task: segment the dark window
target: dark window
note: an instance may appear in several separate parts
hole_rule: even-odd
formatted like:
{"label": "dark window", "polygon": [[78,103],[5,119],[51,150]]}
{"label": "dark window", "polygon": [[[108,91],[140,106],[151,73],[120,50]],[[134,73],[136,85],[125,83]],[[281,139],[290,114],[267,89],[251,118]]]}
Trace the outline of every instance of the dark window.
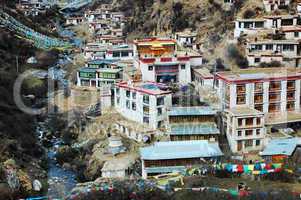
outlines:
{"label": "dark window", "polygon": [[128,57],[129,56],[129,52],[125,51],[123,51],[122,53],[121,51],[121,56],[124,57]]}
{"label": "dark window", "polygon": [[136,111],[136,103],[134,102],[132,102],[132,110]]}
{"label": "dark window", "polygon": [[260,146],[260,140],[256,140],[256,146]]}
{"label": "dark window", "polygon": [[186,65],[184,64],[182,64],[181,67],[182,70],[185,70],[186,69]]}
{"label": "dark window", "polygon": [[130,101],[128,99],[126,102],[126,108],[129,109],[130,109]]}
{"label": "dark window", "polygon": [[149,96],[148,95],[144,95],[143,98],[143,102],[147,104],[149,104]]}
{"label": "dark window", "polygon": [[149,65],[148,68],[149,71],[152,71],[153,70],[153,66],[151,65]]}
{"label": "dark window", "polygon": [[120,57],[120,52],[113,52],[113,57]]}
{"label": "dark window", "polygon": [[158,108],[157,110],[158,114],[158,116],[162,115],[162,108]]}
{"label": "dark window", "polygon": [[136,99],[136,92],[133,92],[132,94],[132,98],[135,99]]}
{"label": "dark window", "polygon": [[127,90],[126,93],[126,97],[130,97],[130,91]]}
{"label": "dark window", "polygon": [[164,97],[161,97],[157,98],[157,106],[165,105],[164,104]]}
{"label": "dark window", "polygon": [[255,58],[255,63],[259,63],[261,59],[259,58]]}

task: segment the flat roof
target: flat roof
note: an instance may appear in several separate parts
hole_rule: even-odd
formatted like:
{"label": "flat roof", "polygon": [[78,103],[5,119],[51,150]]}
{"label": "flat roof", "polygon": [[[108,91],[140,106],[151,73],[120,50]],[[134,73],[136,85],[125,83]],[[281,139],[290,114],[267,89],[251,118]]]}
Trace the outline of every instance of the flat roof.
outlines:
{"label": "flat roof", "polygon": [[180,141],[158,142],[148,147],[140,148],[140,151],[141,159],[146,160],[162,160],[175,159],[196,158],[206,158],[223,156],[223,154],[219,147],[218,143],[213,143],[209,142],[206,140],[200,140],[198,141]]}
{"label": "flat roof", "polygon": [[234,71],[220,72],[216,74],[217,78],[225,81],[228,83],[243,83],[258,82],[284,80],[294,80],[301,79],[301,69],[293,67],[277,67],[265,68],[261,68],[253,67],[255,68],[243,69],[242,69]]}
{"label": "flat roof", "polygon": [[139,46],[147,46],[160,47],[164,45],[176,45],[176,40],[167,38],[146,38],[148,39],[135,40],[134,43]]}
{"label": "flat roof", "polygon": [[197,116],[212,115],[216,115],[216,111],[211,108],[212,107],[206,106],[199,106],[197,107],[172,107],[171,110],[168,111],[168,115],[171,116]]}
{"label": "flat roof", "polygon": [[301,112],[295,111],[288,111],[286,112],[268,113],[266,114],[266,118],[265,123],[268,125],[274,125],[286,123],[301,122]]}
{"label": "flat roof", "polygon": [[119,83],[118,84],[117,82],[116,87],[126,88],[125,89],[133,90],[138,92],[147,94],[152,95],[160,95],[171,94],[171,92],[165,84],[153,82],[132,82],[134,81],[128,82],[124,81]]}
{"label": "flat roof", "polygon": [[170,135],[215,135],[220,134],[220,132],[215,123],[209,122],[207,123],[203,123],[191,124],[193,123],[187,124],[179,124],[171,125],[171,130]]}
{"label": "flat roof", "polygon": [[245,106],[236,106],[236,107],[229,109],[226,110],[226,112],[228,112],[236,116],[246,116],[253,115],[251,116],[255,115],[257,116],[258,115],[263,115],[264,113],[252,108]]}
{"label": "flat roof", "polygon": [[211,72],[210,74],[210,70],[208,68],[204,67],[200,68],[191,69],[194,71],[192,72],[194,72],[202,77],[202,78],[207,79],[213,79],[214,77],[214,76]]}
{"label": "flat roof", "polygon": [[265,149],[264,150],[261,154],[263,156],[283,155],[291,156],[295,150],[298,145],[301,145],[301,138],[297,137],[293,138],[275,139],[273,139],[267,144]]}
{"label": "flat roof", "polygon": [[88,60],[88,64],[98,64],[96,65],[105,64],[112,64],[118,61],[119,60],[113,59],[97,59],[89,61]]}
{"label": "flat roof", "polygon": [[255,44],[299,44],[299,42],[295,40],[258,40],[260,41],[255,41],[249,42],[250,45]]}

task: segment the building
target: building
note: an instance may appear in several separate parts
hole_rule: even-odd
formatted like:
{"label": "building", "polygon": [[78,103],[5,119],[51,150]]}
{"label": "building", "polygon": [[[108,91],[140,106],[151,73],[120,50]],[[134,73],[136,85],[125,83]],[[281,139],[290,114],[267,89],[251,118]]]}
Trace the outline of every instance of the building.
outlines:
{"label": "building", "polygon": [[153,38],[151,39],[147,39],[135,41],[134,50],[135,60],[135,64],[136,68],[141,70],[142,76],[142,80],[144,81],[161,82],[166,83],[175,82],[186,84],[191,82],[191,67],[203,64],[202,63],[202,56],[198,53],[191,50],[183,51],[177,51],[176,46],[176,41],[171,39],[163,39]]}
{"label": "building", "polygon": [[299,66],[299,61],[301,57],[299,56],[298,51],[299,42],[295,40],[261,40],[263,41],[259,41],[249,42],[247,46],[246,52],[249,65],[253,66],[257,66],[264,62],[269,63],[273,61],[277,61],[286,66],[295,66],[295,67]]}
{"label": "building", "polygon": [[121,157],[115,158],[105,161],[105,162],[102,169],[101,168],[102,177],[105,178],[127,178],[131,173],[131,169],[130,169],[134,162],[133,158],[132,158],[128,156],[125,156]]}
{"label": "building", "polygon": [[290,0],[263,0],[264,7],[266,12],[270,12],[280,9],[284,9],[288,8],[289,4],[290,4]]}
{"label": "building", "polygon": [[210,71],[208,68],[203,67],[201,68],[196,68],[192,69],[192,80],[196,85],[197,86],[209,86],[213,87],[214,85],[214,76]]}
{"label": "building", "polygon": [[233,153],[247,153],[251,151],[258,151],[262,150],[265,144],[266,134],[264,113],[248,107],[242,106],[244,107],[237,107],[230,109],[225,110],[223,118],[224,128],[226,135],[230,148]]}
{"label": "building", "polygon": [[191,48],[196,44],[197,34],[196,32],[193,32],[189,30],[185,30],[187,31],[179,32],[175,33],[175,38],[178,44],[185,47],[189,47]]}
{"label": "building", "polygon": [[300,22],[299,17],[298,15],[272,15],[268,16],[265,16],[261,18],[241,19],[236,19],[235,24],[234,37],[237,38],[243,35],[256,35],[260,31],[268,30],[271,31],[279,29],[285,27],[297,26]]}
{"label": "building", "polygon": [[275,113],[294,112],[299,113],[301,103],[300,99],[301,81],[301,73],[300,69],[294,68],[258,68],[252,69],[240,70],[236,72],[221,72],[216,74],[218,85],[218,91],[223,109],[231,109],[240,106],[245,106],[267,113]]}
{"label": "building", "polygon": [[215,122],[216,111],[213,110],[209,107],[173,107],[168,111],[169,123],[169,130],[170,140],[173,141],[196,140],[204,140],[217,141],[220,134],[220,132]]}
{"label": "building", "polygon": [[181,172],[185,173],[187,167],[195,165],[201,165],[205,160],[209,160],[214,159],[219,160],[223,155],[219,147],[218,143],[212,143],[205,140],[201,141],[188,141],[166,142],[160,142],[156,143],[151,146],[142,148],[140,150],[140,154],[142,162],[142,177],[146,179],[152,175],[169,173],[176,172]]}
{"label": "building", "polygon": [[141,124],[145,124],[153,129],[162,128],[166,128],[167,122],[167,109],[171,107],[171,102],[172,100],[171,93],[165,85],[157,83],[151,82],[135,82],[130,81],[126,82],[121,82],[116,84],[115,93],[115,105],[116,109],[121,115],[130,120],[137,122]]}
{"label": "building", "polygon": [[86,66],[78,70],[77,75],[77,85],[79,86],[96,87],[100,87],[104,86],[109,85],[113,86],[115,83],[122,80],[122,69],[118,67],[117,62],[117,60],[103,59],[99,59],[101,60],[93,60],[88,62]]}
{"label": "building", "polygon": [[131,46],[125,45],[121,45],[117,46],[113,46],[109,47],[105,54],[105,58],[108,59],[113,59],[126,60],[133,59],[134,54],[133,52],[133,48]]}
{"label": "building", "polygon": [[272,139],[266,146],[264,150],[259,154],[266,160],[264,161],[276,163],[283,162],[290,158],[295,157],[299,157],[299,161],[300,161],[301,151],[301,139],[299,138],[281,138],[277,139]]}
{"label": "building", "polygon": [[283,33],[285,37],[285,39],[290,40],[297,40],[297,41],[301,39],[301,26],[293,26],[289,27],[283,27],[280,29],[281,33]]}
{"label": "building", "polygon": [[76,16],[72,17],[68,17],[66,20],[66,24],[67,26],[69,25],[73,25],[75,26],[80,24],[84,22],[84,18],[80,16]]}

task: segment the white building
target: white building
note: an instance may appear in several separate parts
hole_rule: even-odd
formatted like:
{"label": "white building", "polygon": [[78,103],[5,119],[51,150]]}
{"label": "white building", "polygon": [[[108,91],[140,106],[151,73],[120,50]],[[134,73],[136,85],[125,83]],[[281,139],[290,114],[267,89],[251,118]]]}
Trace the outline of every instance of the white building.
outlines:
{"label": "white building", "polygon": [[75,26],[80,24],[84,22],[84,18],[82,17],[78,17],[80,16],[76,17],[68,17],[66,20],[66,25],[74,25]]}
{"label": "white building", "polygon": [[284,113],[300,113],[301,97],[300,96],[301,84],[301,73],[300,69],[292,68],[265,68],[257,69],[259,68],[252,70],[241,70],[238,72],[221,72],[216,74],[218,85],[218,91],[221,101],[221,107],[224,109],[232,109],[238,106],[245,106],[267,113],[277,116],[277,113],[283,114]]}
{"label": "white building", "polygon": [[284,33],[285,35],[285,39],[290,40],[300,40],[301,38],[301,26],[291,26],[289,27],[282,27],[281,29],[281,33]]}
{"label": "white building", "polygon": [[214,83],[214,75],[211,73],[210,72],[208,68],[203,67],[201,68],[196,68],[192,70],[193,77],[192,79],[195,84],[200,87],[203,86],[209,86],[213,87]]}
{"label": "white building", "polygon": [[129,81],[127,82],[121,82],[116,84],[115,91],[115,105],[116,109],[121,115],[130,120],[137,122],[141,124],[145,124],[153,129],[162,128],[166,127],[168,118],[166,110],[171,107],[172,102],[171,91],[167,90],[166,85],[162,84],[150,82],[135,82]]}
{"label": "white building", "polygon": [[258,151],[262,150],[265,144],[266,132],[264,119],[264,113],[248,107],[237,107],[225,110],[223,120],[225,130],[227,138],[230,148],[233,153],[247,153],[251,151]]}
{"label": "white building", "polygon": [[271,31],[279,29],[285,27],[297,26],[298,24],[298,20],[299,16],[297,15],[272,15],[270,16],[265,16],[262,18],[242,19],[238,19],[235,21],[235,25],[234,36],[236,38],[240,37],[242,35],[254,35],[258,34],[259,31],[263,31],[263,30],[267,31]]}
{"label": "white building", "polygon": [[248,62],[249,60],[249,65],[254,66],[258,66],[259,64],[264,62],[269,63],[273,61],[278,61],[287,66],[295,66],[295,67],[299,66],[299,63],[300,57],[298,54],[298,48],[299,42],[294,40],[265,40],[261,41],[257,41],[248,43],[246,51]]}
{"label": "white building", "polygon": [[193,47],[193,46],[196,42],[197,37],[197,33],[196,32],[192,32],[192,31],[187,30],[183,32],[179,32],[175,33],[175,38],[177,41],[179,45],[187,47]]}
{"label": "white building", "polygon": [[175,40],[169,39],[153,38],[135,41],[134,50],[135,60],[135,64],[136,68],[140,70],[142,74],[142,81],[162,82],[166,83],[175,82],[186,84],[191,82],[191,66],[198,66],[202,64],[202,55],[196,52],[191,50],[183,51],[177,51],[177,44]]}
{"label": "white building", "polygon": [[263,0],[264,7],[266,11],[266,12],[270,12],[280,9],[284,9],[288,7],[290,3],[290,0]]}

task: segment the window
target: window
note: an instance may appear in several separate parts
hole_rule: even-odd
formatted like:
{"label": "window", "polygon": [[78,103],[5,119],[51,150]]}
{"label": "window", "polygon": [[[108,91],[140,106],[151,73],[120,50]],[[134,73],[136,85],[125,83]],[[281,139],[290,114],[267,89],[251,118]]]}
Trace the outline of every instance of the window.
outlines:
{"label": "window", "polygon": [[246,100],[245,95],[241,95],[237,96],[237,104],[239,105],[247,103],[246,102]]}
{"label": "window", "polygon": [[283,51],[294,51],[294,45],[290,44],[283,44]]}
{"label": "window", "polygon": [[136,103],[134,102],[132,102],[132,110],[136,111],[137,107],[136,109]]}
{"label": "window", "polygon": [[269,86],[270,90],[281,90],[281,82],[279,81],[271,81]]}
{"label": "window", "polygon": [[260,125],[261,123],[261,118],[257,118],[256,121],[257,125]]}
{"label": "window", "polygon": [[157,98],[157,106],[165,105],[164,104],[164,97],[161,97]]}
{"label": "window", "polygon": [[299,32],[294,32],[294,37],[299,37]]}
{"label": "window", "polygon": [[262,92],[263,90],[263,83],[255,83],[255,92]]}
{"label": "window", "polygon": [[120,95],[118,94],[120,94],[120,89],[118,88],[116,88],[116,94]]}
{"label": "window", "polygon": [[132,94],[132,98],[135,99],[136,99],[136,92],[133,92]]}
{"label": "window", "polygon": [[242,85],[237,85],[237,93],[239,94],[247,92],[246,91],[246,85],[244,84],[240,84]]}
{"label": "window", "polygon": [[245,133],[246,136],[252,136],[253,134],[253,130],[246,130]]}
{"label": "window", "polygon": [[147,104],[149,104],[149,96],[147,95],[143,95],[143,102]]}
{"label": "window", "polygon": [[271,44],[266,44],[266,50],[273,50],[273,45]]}
{"label": "window", "polygon": [[128,100],[126,100],[126,108],[129,109],[130,109],[130,101]]}
{"label": "window", "polygon": [[153,71],[153,66],[151,65],[149,65],[148,68],[149,71]]}
{"label": "window", "polygon": [[290,89],[294,90],[295,88],[295,81],[288,81],[287,84],[287,89],[292,90]]}
{"label": "window", "polygon": [[255,58],[255,62],[254,60],[255,63],[260,63],[261,59],[259,58]]}
{"label": "window", "polygon": [[242,126],[243,124],[243,119],[238,119],[238,126]]}
{"label": "window", "polygon": [[126,97],[128,97],[129,99],[130,95],[130,91],[127,90],[126,93]]}
{"label": "window", "polygon": [[260,140],[256,140],[256,146],[260,146]]}
{"label": "window", "polygon": [[245,147],[252,147],[253,145],[253,140],[245,140]]}
{"label": "window", "polygon": [[242,135],[242,131],[238,131],[237,133],[238,137],[241,137]]}
{"label": "window", "polygon": [[119,106],[120,102],[120,97],[117,97],[117,103]]}
{"label": "window", "polygon": [[125,51],[124,51],[122,52],[121,53],[121,57],[128,57],[129,56],[129,52]]}
{"label": "window", "polygon": [[143,106],[143,112],[145,115],[149,115],[149,107],[147,106]]}
{"label": "window", "polygon": [[113,52],[113,57],[120,57],[120,52]]}
{"label": "window", "polygon": [[161,116],[162,114],[162,108],[158,108],[157,111],[158,112],[158,116]]}
{"label": "window", "polygon": [[162,128],[163,124],[164,126],[164,121],[158,121],[158,126],[156,127],[161,128]]}
{"label": "window", "polygon": [[260,135],[261,131],[260,129],[256,129],[256,135]]}
{"label": "window", "polygon": [[145,123],[149,124],[149,117],[143,117],[143,123]]}
{"label": "window", "polygon": [[181,64],[181,69],[184,70],[186,69],[186,65],[185,64]]}
{"label": "window", "polygon": [[249,126],[253,126],[253,118],[246,118],[246,125]]}

